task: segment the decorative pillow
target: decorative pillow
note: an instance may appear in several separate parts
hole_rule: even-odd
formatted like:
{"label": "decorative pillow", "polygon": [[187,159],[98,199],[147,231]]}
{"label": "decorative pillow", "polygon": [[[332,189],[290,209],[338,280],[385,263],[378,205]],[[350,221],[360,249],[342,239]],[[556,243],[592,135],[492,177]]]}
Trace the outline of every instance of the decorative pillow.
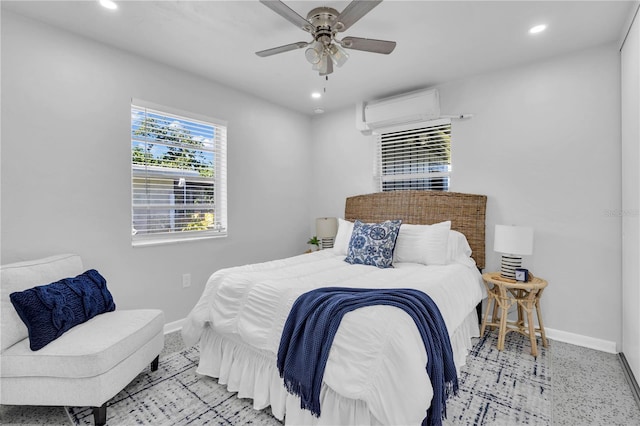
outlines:
{"label": "decorative pillow", "polygon": [[340,255],[344,255],[346,256],[348,252],[348,248],[353,229],[354,223],[340,218],[338,218],[338,230],[334,242],[333,250],[335,254]]}
{"label": "decorative pillow", "polygon": [[394,256],[394,262],[405,262],[418,263],[428,265],[443,265],[447,263],[449,234],[451,225],[451,221],[446,221],[431,225],[423,225],[403,224],[400,228]]}
{"label": "decorative pillow", "polygon": [[348,254],[344,261],[353,264],[361,264],[375,266],[381,268],[385,268],[392,267],[393,255],[396,241],[402,221],[398,220],[385,221],[381,223],[367,224],[356,219],[353,229],[348,248]]}
{"label": "decorative pillow", "polygon": [[0,352],[23,340],[28,338],[28,330],[16,311],[10,299],[11,293],[25,290],[34,286],[55,281],[65,277],[74,276],[84,271],[80,256],[73,254],[61,254],[42,258],[16,262],[0,266]]}
{"label": "decorative pillow", "polygon": [[115,306],[112,296],[107,288],[105,279],[93,268],[74,278],[66,278],[50,284],[36,287],[19,292],[11,293],[10,299],[18,314],[28,329],[31,350],[35,351],[40,349],[59,337],[71,328],[88,320],[99,314],[115,310]]}

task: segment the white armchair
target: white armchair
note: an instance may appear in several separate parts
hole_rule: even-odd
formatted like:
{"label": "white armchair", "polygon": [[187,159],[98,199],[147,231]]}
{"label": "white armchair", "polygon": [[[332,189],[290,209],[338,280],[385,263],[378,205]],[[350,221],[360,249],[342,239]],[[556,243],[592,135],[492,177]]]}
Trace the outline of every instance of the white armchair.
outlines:
{"label": "white armchair", "polygon": [[54,282],[64,278],[76,276],[84,272],[81,259],[76,255],[68,254],[31,261],[2,265],[0,272],[0,404],[19,405],[86,406],[94,407],[94,420],[96,425],[106,424],[106,402],[124,388],[150,363],[152,371],[158,368],[158,357],[164,345],[164,315],[162,311],[149,309],[131,310],[116,310],[98,315],[87,321],[72,328],[37,352],[30,349],[27,328],[16,312],[9,298],[11,293]]}

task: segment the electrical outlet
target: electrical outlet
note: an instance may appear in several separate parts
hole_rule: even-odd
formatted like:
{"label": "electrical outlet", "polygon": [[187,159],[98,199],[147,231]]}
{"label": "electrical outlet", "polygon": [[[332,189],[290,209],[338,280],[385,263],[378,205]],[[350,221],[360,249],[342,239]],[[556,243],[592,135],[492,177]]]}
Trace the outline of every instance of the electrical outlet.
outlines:
{"label": "electrical outlet", "polygon": [[185,288],[190,287],[191,283],[191,275],[190,273],[186,273],[182,275],[182,284],[183,288]]}

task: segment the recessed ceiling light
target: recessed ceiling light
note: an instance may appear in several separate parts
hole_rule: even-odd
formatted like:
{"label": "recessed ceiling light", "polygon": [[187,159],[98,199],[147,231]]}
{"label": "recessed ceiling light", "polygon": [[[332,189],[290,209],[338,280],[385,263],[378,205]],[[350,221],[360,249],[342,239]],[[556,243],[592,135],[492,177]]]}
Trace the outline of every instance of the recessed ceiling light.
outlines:
{"label": "recessed ceiling light", "polygon": [[321,98],[321,93],[317,92],[313,92],[311,95],[312,98],[317,99]]}
{"label": "recessed ceiling light", "polygon": [[114,1],[110,0],[100,0],[99,3],[104,7],[108,9],[114,10],[118,8],[117,4]]}
{"label": "recessed ceiling light", "polygon": [[318,107],[313,110],[315,114],[320,114],[324,113],[324,109],[320,107]]}
{"label": "recessed ceiling light", "polygon": [[530,28],[529,31],[530,34],[536,34],[544,31],[547,27],[545,24],[539,24],[541,25],[537,25]]}

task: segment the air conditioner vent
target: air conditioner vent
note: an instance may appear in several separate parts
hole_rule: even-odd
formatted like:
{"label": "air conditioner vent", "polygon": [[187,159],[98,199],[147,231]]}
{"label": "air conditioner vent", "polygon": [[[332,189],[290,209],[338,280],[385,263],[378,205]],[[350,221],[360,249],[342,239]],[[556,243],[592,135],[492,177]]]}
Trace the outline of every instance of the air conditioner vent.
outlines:
{"label": "air conditioner vent", "polygon": [[356,127],[364,133],[369,133],[374,130],[416,122],[432,120],[440,117],[439,95],[437,89],[428,89],[411,92],[383,99],[360,103],[356,107]]}

